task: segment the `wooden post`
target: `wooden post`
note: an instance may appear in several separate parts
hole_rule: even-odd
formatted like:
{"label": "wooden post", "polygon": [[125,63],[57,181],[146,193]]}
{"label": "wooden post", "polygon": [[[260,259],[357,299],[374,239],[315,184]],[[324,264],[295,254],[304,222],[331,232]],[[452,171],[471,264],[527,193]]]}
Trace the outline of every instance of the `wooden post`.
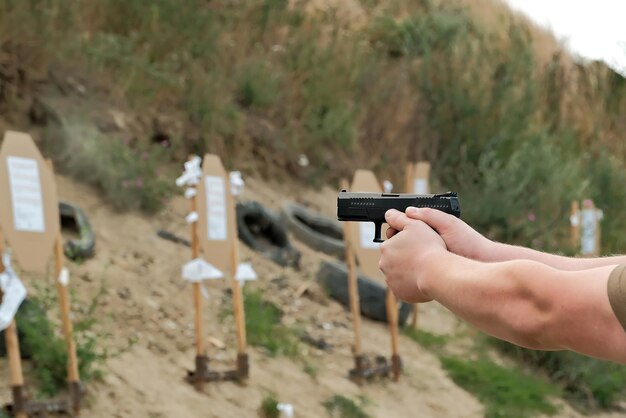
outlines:
{"label": "wooden post", "polygon": [[401,372],[401,365],[398,350],[398,308],[396,299],[391,290],[387,287],[386,294],[386,299],[387,319],[391,338],[392,360],[392,365],[391,369],[394,381],[397,381]]}
{"label": "wooden post", "polygon": [[234,316],[236,324],[237,340],[238,353],[245,353],[247,344],[246,340],[245,321],[245,314],[243,302],[242,288],[236,277],[237,268],[239,263],[238,241],[234,241],[232,251],[232,267],[231,286],[233,294]]}
{"label": "wooden post", "polygon": [[[13,406],[15,410],[15,418],[27,418],[27,415],[23,408],[25,404],[24,391],[24,381],[21,360],[21,356],[16,324],[14,319],[9,326],[5,330],[5,342],[10,374],[10,382],[13,394]],[[1,256],[4,250],[3,245],[3,238],[0,232],[0,274],[6,270]],[[0,297],[3,295],[0,290]]]}
{"label": "wooden post", "polygon": [[580,228],[581,226],[581,218],[579,202],[574,200],[571,204],[571,215],[570,219],[571,231],[571,244],[574,249],[579,253],[581,242]]}
{"label": "wooden post", "polygon": [[249,374],[249,366],[248,357],[246,351],[247,345],[245,323],[245,313],[242,288],[241,284],[236,277],[237,270],[239,263],[239,255],[238,240],[236,239],[232,242],[231,277],[231,286],[233,301],[233,311],[236,327],[237,349],[237,370],[239,379],[246,379]]}
{"label": "wooden post", "polygon": [[[65,262],[61,232],[59,228],[55,244],[55,279],[59,300],[61,316],[62,326],[65,339],[68,358],[67,370],[68,374],[68,383],[71,403],[73,411],[78,414],[80,410],[80,403],[81,393],[79,371],[77,355],[72,323],[70,317],[70,302],[66,284],[61,283],[59,279],[63,270]],[[51,171],[54,176],[54,169],[52,161],[48,159],[46,161]]]}
{"label": "wooden post", "polygon": [[[362,370],[358,370],[362,367],[361,326],[360,305],[357,280],[356,262],[350,234],[350,226],[348,222],[344,222],[343,227],[345,246],[345,252],[346,262],[348,269],[348,283],[350,307],[353,326],[355,335],[354,348],[354,355],[356,362],[357,375]],[[341,184],[341,188],[345,190],[349,189],[348,181],[344,179]]]}
{"label": "wooden post", "polygon": [[68,363],[67,367],[70,398],[73,411],[78,415],[80,408],[81,388],[77,355],[72,323],[70,317],[70,301],[66,285],[60,282],[59,279],[64,266],[64,260],[63,247],[60,232],[55,245],[55,277],[59,300],[62,324],[68,356]]}
{"label": "wooden post", "polygon": [[[195,282],[192,284],[193,290],[193,294],[195,317],[195,327],[196,357],[195,386],[198,391],[204,390],[204,382],[203,377],[207,367],[206,350],[205,352],[204,336],[201,282]],[[192,261],[199,257],[200,249],[197,227],[197,222],[190,222],[191,246]],[[190,199],[190,207],[191,213],[197,212],[197,196],[194,194]],[[189,186],[195,188],[196,186]]]}

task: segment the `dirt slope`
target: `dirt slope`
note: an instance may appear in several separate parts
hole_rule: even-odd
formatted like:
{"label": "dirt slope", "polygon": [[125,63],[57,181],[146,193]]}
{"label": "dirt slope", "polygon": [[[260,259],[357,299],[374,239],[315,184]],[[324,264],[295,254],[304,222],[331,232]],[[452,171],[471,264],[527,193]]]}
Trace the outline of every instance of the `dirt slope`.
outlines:
{"label": "dirt slope", "polygon": [[[322,402],[337,394],[353,397],[362,396],[369,400],[365,410],[375,417],[482,417],[484,409],[477,400],[454,384],[440,367],[436,356],[404,337],[399,339],[406,372],[399,383],[376,382],[359,387],[345,377],[352,365],[351,347],[352,335],[349,318],[345,309],[324,296],[313,279],[323,256],[295,242],[303,254],[301,271],[278,267],[242,246],[242,258],[251,261],[260,278],[259,282],[248,285],[263,289],[264,297],[278,303],[286,313],[284,321],[289,324],[298,324],[315,337],[321,337],[334,346],[332,351],[321,351],[303,344],[304,354],[317,372],[315,378],[306,373],[302,364],[284,357],[270,358],[259,348],[250,348],[251,378],[245,385],[227,382],[207,385],[205,393],[198,393],[182,379],[194,363],[193,318],[191,290],[180,277],[180,267],[189,257],[189,249],[158,238],[155,233],[158,228],[165,228],[185,237],[188,232],[184,219],[188,203],[182,198],[175,198],[160,215],[151,218],[137,213],[119,214],[111,210],[94,191],[64,177],[57,177],[61,198],[80,204],[89,214],[97,235],[97,257],[80,265],[71,264],[72,287],[77,290],[77,306],[88,303],[103,285],[106,292],[98,308],[101,330],[111,335],[101,343],[110,348],[124,348],[132,338],[137,342],[128,350],[107,362],[103,381],[88,385],[89,395],[83,416],[96,418],[183,417],[256,417],[263,398],[272,392],[280,401],[294,404],[297,417],[327,417]],[[232,368],[235,340],[231,322],[220,323],[216,318],[223,305],[231,302],[225,295],[228,284],[224,281],[207,283],[208,296],[204,305],[206,335],[225,342],[228,348],[223,351],[208,343],[211,365],[216,369]],[[258,200],[275,209],[287,197],[307,203],[330,215],[334,210],[335,191],[328,189],[319,192],[291,189],[250,179],[244,198]],[[436,304],[421,306],[420,320],[423,327],[434,332],[451,333],[461,325],[455,318]],[[368,353],[388,354],[390,346],[386,326],[365,320],[363,325],[364,349]],[[6,364],[3,359],[0,363],[0,403],[10,400]],[[303,284],[309,284],[309,292],[298,299],[294,296]],[[579,415],[565,407],[560,416],[574,417]]]}

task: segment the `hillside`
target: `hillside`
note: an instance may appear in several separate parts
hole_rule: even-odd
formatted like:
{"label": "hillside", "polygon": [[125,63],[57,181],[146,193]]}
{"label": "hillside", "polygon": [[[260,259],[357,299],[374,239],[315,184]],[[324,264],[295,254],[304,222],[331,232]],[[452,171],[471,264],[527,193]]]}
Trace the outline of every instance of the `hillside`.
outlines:
{"label": "hillside", "polygon": [[[541,362],[560,367],[546,392],[558,408],[555,417],[622,417],[626,370],[611,364],[553,353],[518,362],[436,304],[420,305],[420,333],[400,335],[400,345],[406,373],[399,383],[375,382],[359,387],[350,381],[352,332],[348,313],[315,283],[315,275],[324,256],[295,241],[302,254],[302,270],[278,267],[242,245],[241,258],[251,261],[260,279],[245,288],[279,307],[294,353],[273,355],[265,347],[251,347],[251,380],[246,384],[223,383],[208,385],[202,395],[182,380],[195,355],[191,288],[180,279],[180,266],[190,258],[189,249],[156,237],[161,227],[186,238],[187,203],[172,184],[189,154],[217,153],[228,170],[241,170],[248,184],[243,199],[257,200],[276,211],[285,200],[298,201],[334,218],[337,183],[359,168],[373,169],[379,178],[403,184],[405,163],[423,159],[432,162],[432,188],[460,191],[466,221],[493,239],[574,255],[569,240],[569,209],[571,201],[591,197],[604,211],[602,253],[625,253],[626,157],[626,80],[600,63],[578,63],[565,53],[553,36],[494,0],[251,0],[247,1],[191,0],[182,8],[178,0],[159,0],[150,5],[123,1],[87,2],[54,0],[46,2],[6,2],[0,6],[0,130],[13,129],[31,132],[45,155],[54,159],[60,196],[81,206],[88,213],[97,235],[96,257],[71,266],[74,318],[83,318],[91,303],[96,303],[87,332],[104,358],[102,379],[90,382],[85,417],[255,417],[267,396],[295,405],[296,417],[329,416],[323,404],[337,394],[348,398],[373,417],[494,417],[489,402],[461,388],[443,359],[448,356],[473,364],[483,360],[512,373],[515,387],[534,386],[518,376],[531,376],[539,387],[551,371],[534,367]],[[235,346],[227,282],[209,282],[204,303],[208,353],[215,369],[230,368]],[[389,354],[386,326],[366,320],[363,325],[365,351],[371,354]],[[29,278],[31,294],[46,298],[46,277]],[[302,333],[331,344],[330,350],[317,349],[297,338]],[[0,404],[11,398],[7,380],[0,377]],[[532,394],[522,392],[520,404],[535,402]],[[5,361],[0,358],[0,376],[8,376]],[[26,365],[30,383],[35,383],[30,363]]]}

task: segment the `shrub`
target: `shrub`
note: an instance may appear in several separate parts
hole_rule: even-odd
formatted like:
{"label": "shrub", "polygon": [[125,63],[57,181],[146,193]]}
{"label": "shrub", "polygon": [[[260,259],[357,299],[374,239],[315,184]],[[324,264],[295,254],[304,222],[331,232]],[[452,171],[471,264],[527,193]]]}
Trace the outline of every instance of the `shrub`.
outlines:
{"label": "shrub", "polygon": [[51,151],[61,171],[94,186],[102,192],[113,207],[122,210],[140,210],[154,212],[161,208],[173,182],[164,180],[164,173],[160,172],[164,159],[165,148],[160,144],[154,144],[150,146],[133,145],[122,141],[117,138],[104,135],[91,125],[75,120],[65,122],[62,129],[57,130],[51,129],[44,137],[44,148]]}
{"label": "shrub", "polygon": [[277,407],[279,402],[273,395],[269,395],[264,397],[260,408],[260,414],[262,418],[280,418],[280,412]]}

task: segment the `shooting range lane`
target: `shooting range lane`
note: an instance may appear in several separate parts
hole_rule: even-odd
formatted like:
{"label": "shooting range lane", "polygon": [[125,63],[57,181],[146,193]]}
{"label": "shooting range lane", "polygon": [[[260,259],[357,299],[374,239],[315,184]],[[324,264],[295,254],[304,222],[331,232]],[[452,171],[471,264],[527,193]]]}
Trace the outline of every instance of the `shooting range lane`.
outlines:
{"label": "shooting range lane", "polygon": [[[375,227],[373,222],[349,222],[351,231],[350,239],[353,244],[354,252],[359,264],[358,268],[365,275],[384,283],[384,276],[378,267],[378,263],[380,258],[380,244],[372,242]],[[395,297],[387,287],[385,304],[387,313],[388,325],[391,342],[391,368],[393,380],[397,380],[400,374],[401,368],[401,361],[399,356],[398,341],[398,307]],[[349,191],[354,192],[361,192],[382,193],[382,189],[373,172],[366,170],[356,170],[351,187]],[[383,237],[387,228],[383,227],[382,235]]]}
{"label": "shooting range lane", "polygon": [[[246,352],[245,317],[241,284],[236,277],[239,260],[239,253],[234,199],[229,177],[218,155],[206,154],[202,162],[202,172],[190,174],[197,177],[187,183],[196,193],[186,193],[191,202],[191,214],[198,214],[191,219],[188,214],[187,219],[191,226],[192,261],[202,255],[203,260],[209,263],[212,268],[219,271],[230,281],[237,346],[236,370],[214,372],[209,365],[210,359],[207,355],[205,345],[206,334],[204,329],[203,308],[203,300],[201,292],[201,284],[197,281],[193,283],[195,319],[195,328],[196,348],[195,371],[187,377],[199,391],[203,389],[205,381],[232,379],[245,379],[248,375],[249,364]],[[198,157],[191,157],[187,165],[194,163],[199,164]],[[189,174],[189,168],[179,181]]]}

